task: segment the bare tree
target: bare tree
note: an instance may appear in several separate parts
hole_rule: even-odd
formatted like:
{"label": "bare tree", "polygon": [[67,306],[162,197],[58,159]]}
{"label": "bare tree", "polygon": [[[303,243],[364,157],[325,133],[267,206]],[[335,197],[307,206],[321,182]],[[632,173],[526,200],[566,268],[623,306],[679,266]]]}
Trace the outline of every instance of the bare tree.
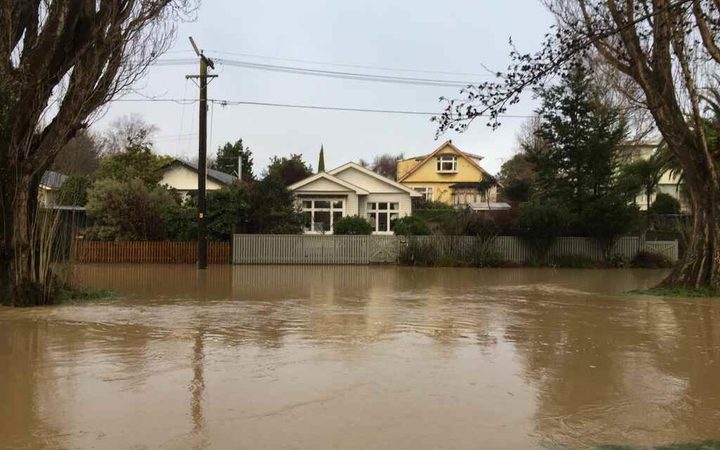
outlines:
{"label": "bare tree", "polygon": [[116,118],[104,132],[101,138],[101,142],[103,153],[110,154],[118,153],[133,145],[152,147],[153,140],[158,131],[158,126],[148,123],[140,114],[130,114]]}
{"label": "bare tree", "polygon": [[453,129],[462,131],[477,117],[488,116],[492,126],[497,126],[503,112],[518,101],[523,90],[547,81],[553,75],[568,69],[568,65],[581,54],[586,57],[596,55],[627,79],[638,93],[638,99],[651,113],[658,131],[683,170],[694,214],[693,229],[686,253],[665,282],[669,286],[720,289],[720,178],[718,152],[707,135],[701,92],[709,85],[709,76],[720,69],[720,2],[716,0],[546,0],[547,5],[558,20],[558,26],[551,32],[536,53],[522,54],[513,47],[511,54],[512,62],[505,73],[500,73],[498,80],[465,89],[459,99],[448,100],[446,112],[437,119],[441,130]]}
{"label": "bare tree", "polygon": [[32,231],[36,218],[37,191],[41,176],[51,165],[64,145],[86,126],[102,106],[133,84],[154,60],[168,48],[174,36],[174,20],[195,10],[195,0],[0,0],[0,27],[3,37],[0,41],[0,302],[16,305],[33,305],[53,302],[48,287],[53,275],[43,276],[34,262],[31,254],[40,244]]}
{"label": "bare tree", "polygon": [[375,156],[371,165],[371,170],[385,177],[395,180],[396,176],[397,161],[403,159],[404,155],[402,154],[394,155],[386,154]]}

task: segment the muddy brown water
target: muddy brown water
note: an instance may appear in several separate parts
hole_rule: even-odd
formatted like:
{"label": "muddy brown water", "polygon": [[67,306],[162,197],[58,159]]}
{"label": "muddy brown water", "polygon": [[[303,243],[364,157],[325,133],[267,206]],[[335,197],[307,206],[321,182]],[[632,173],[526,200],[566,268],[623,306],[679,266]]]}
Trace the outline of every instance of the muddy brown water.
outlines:
{"label": "muddy brown water", "polygon": [[662,271],[513,269],[491,270],[384,267],[218,266],[199,274],[192,266],[88,265],[74,268],[77,282],[119,293],[120,299],[33,309],[0,309],[0,448],[249,448],[366,449],[585,448],[601,444],[649,445],[720,439],[720,299],[667,299],[617,294],[624,291],[651,286],[663,277]]}

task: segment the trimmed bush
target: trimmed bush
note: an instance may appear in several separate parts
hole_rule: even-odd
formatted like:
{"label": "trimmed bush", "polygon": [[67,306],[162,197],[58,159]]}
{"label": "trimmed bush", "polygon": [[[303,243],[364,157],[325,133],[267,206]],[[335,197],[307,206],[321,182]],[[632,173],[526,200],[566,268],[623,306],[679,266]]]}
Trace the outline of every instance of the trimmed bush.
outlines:
{"label": "trimmed bush", "polygon": [[516,226],[518,234],[526,240],[539,254],[543,259],[552,245],[566,230],[569,224],[574,222],[574,217],[566,208],[556,201],[549,200],[528,203],[521,206]]}
{"label": "trimmed bush", "polygon": [[430,235],[433,233],[425,222],[419,218],[414,216],[407,216],[396,220],[393,224],[393,228],[395,235],[411,236]]}
{"label": "trimmed bush", "polygon": [[646,268],[650,269],[661,268],[669,268],[673,266],[673,263],[664,255],[652,252],[644,251],[640,251],[631,261],[631,266],[635,268]]}
{"label": "trimmed bush", "polygon": [[668,194],[664,193],[658,193],[655,200],[652,204],[648,212],[651,214],[664,215],[679,214],[681,207],[679,201],[672,196]]}
{"label": "trimmed bush", "polygon": [[607,195],[607,196],[599,198],[585,205],[581,214],[582,223],[587,235],[599,242],[602,247],[604,256],[606,260],[610,257],[609,253],[614,243],[619,237],[628,233],[639,220],[639,211],[637,206],[628,204],[624,199],[619,196]]}
{"label": "trimmed bush", "polygon": [[334,223],[333,232],[336,235],[368,235],[372,234],[372,226],[365,218],[358,216],[346,216]]}

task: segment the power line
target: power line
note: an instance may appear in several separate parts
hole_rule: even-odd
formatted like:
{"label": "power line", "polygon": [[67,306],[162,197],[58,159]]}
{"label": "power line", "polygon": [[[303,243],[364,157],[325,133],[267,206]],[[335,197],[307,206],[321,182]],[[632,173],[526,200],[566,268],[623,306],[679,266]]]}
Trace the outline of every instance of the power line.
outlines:
{"label": "power line", "polygon": [[[451,80],[432,78],[402,77],[396,76],[354,72],[335,71],[292,66],[268,64],[221,58],[217,58],[213,61],[223,65],[258,70],[314,76],[362,81],[391,83],[411,85],[418,85],[461,88],[479,83],[477,81]],[[189,59],[163,59],[156,62],[155,65],[159,66],[182,65],[194,64],[196,61]]]}
{"label": "power line", "polygon": [[437,74],[459,76],[486,77],[495,77],[496,73],[486,69],[487,73],[459,72],[445,71],[422,69],[400,68],[395,67],[379,66],[357,64],[337,63],[324,61],[312,60],[289,58],[275,57],[249,53],[208,50],[209,52],[222,55],[222,54],[270,60],[330,66],[352,68],[386,71],[414,73]]}
{"label": "power line", "polygon": [[[209,102],[223,106],[251,106],[278,107],[296,109],[319,110],[328,111],[351,112],[394,114],[426,116],[437,116],[441,114],[440,112],[434,112],[407,110],[391,109],[379,109],[352,107],[344,107],[317,105],[296,104],[265,102],[234,100],[214,99],[208,99]],[[193,99],[146,98],[141,99],[118,99],[112,101],[121,102],[170,102],[183,105],[189,103],[197,102],[199,100]],[[534,117],[530,115],[500,115],[501,118],[524,119]]]}
{"label": "power line", "polygon": [[[466,76],[482,78],[489,77],[496,77],[497,73],[483,66],[485,73],[435,70],[425,69],[405,68],[360,64],[338,63],[325,61],[294,58],[275,57],[251,53],[234,52],[206,49],[208,53],[212,54],[237,56],[275,61],[279,61],[335,67],[340,67],[381,71],[413,73],[434,74],[457,76]],[[190,51],[169,51],[165,54],[170,54],[191,53]],[[187,62],[189,65],[194,60],[176,59],[177,64]],[[172,65],[162,63],[169,60],[160,60],[157,65]]]}

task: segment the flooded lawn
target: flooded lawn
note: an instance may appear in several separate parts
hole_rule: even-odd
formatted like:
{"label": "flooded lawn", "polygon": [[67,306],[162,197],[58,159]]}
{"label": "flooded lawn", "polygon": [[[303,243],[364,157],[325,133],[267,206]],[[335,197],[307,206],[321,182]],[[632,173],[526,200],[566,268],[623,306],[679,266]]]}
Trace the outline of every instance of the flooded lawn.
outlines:
{"label": "flooded lawn", "polygon": [[366,449],[585,448],[603,444],[648,445],[720,439],[720,299],[665,299],[617,294],[623,291],[651,286],[664,276],[660,271],[593,271],[537,269],[420,269],[396,267],[213,267],[202,275],[190,266],[77,266],[76,279],[87,286],[119,292],[121,299],[25,310],[0,309],[0,448],[141,448]]}

